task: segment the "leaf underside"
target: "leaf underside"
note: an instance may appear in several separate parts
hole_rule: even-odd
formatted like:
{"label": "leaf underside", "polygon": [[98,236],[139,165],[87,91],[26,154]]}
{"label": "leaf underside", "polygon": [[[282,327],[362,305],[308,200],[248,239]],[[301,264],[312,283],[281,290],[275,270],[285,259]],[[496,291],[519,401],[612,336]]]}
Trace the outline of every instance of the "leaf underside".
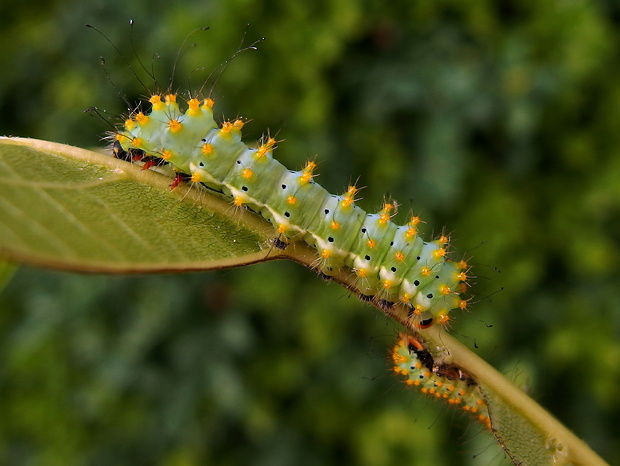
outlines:
{"label": "leaf underside", "polygon": [[171,177],[109,156],[69,146],[31,139],[0,138],[0,257],[13,261],[66,270],[117,273],[203,270],[237,266],[275,258],[280,254],[270,245],[275,233],[266,221],[254,213],[232,207],[229,201],[206,189],[181,185],[173,191],[169,189]]}

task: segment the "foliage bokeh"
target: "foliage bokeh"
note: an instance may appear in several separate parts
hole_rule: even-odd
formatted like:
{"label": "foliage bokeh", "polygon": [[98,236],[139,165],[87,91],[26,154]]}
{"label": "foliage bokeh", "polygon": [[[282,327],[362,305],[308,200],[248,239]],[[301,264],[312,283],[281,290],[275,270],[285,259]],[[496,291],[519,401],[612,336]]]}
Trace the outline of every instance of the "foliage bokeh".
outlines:
{"label": "foliage bokeh", "polygon": [[[223,72],[214,89],[220,115],[249,117],[245,140],[257,140],[267,128],[282,141],[276,156],[291,168],[317,155],[323,185],[335,193],[359,177],[367,210],[377,208],[385,196],[401,202],[400,221],[411,208],[425,219],[428,237],[446,228],[453,236],[453,249],[474,264],[471,313],[456,316],[454,327],[487,360],[513,378],[611,463],[620,462],[619,432],[620,324],[618,245],[620,237],[620,111],[618,9],[610,2],[468,2],[251,1],[113,2],[23,2],[0,6],[7,29],[0,39],[0,132],[96,148],[107,124],[82,110],[95,105],[111,116],[127,111],[119,93],[133,102],[157,87],[134,58],[155,69],[160,89],[166,88],[176,54],[188,31],[209,24],[211,31],[194,34],[175,71],[175,89],[198,88],[209,73],[233,54],[242,38],[246,45],[263,36],[257,51],[243,53]],[[235,270],[179,276],[129,277],[82,276],[22,268],[0,297],[0,460],[9,464],[155,464],[484,464],[491,440],[479,434],[477,426],[406,389],[389,371],[386,353],[398,329],[335,285],[328,285],[296,264],[272,263]],[[102,29],[133,65],[145,87],[103,38],[82,26],[88,22]],[[134,19],[135,56],[129,38],[128,18]],[[99,65],[103,55],[112,85]]]}

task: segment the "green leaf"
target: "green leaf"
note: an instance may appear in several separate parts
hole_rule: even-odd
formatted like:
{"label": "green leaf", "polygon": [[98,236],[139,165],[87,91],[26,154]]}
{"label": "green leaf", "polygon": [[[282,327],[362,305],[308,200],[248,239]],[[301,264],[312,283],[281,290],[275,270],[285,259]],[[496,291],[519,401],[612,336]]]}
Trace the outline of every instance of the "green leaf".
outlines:
{"label": "green leaf", "polygon": [[216,193],[194,186],[180,186],[170,191],[171,177],[109,156],[65,145],[32,139],[0,138],[0,257],[13,261],[67,270],[120,273],[201,270],[229,267],[278,258],[280,252],[269,245],[275,233],[268,223],[259,216],[244,209],[236,209]]}

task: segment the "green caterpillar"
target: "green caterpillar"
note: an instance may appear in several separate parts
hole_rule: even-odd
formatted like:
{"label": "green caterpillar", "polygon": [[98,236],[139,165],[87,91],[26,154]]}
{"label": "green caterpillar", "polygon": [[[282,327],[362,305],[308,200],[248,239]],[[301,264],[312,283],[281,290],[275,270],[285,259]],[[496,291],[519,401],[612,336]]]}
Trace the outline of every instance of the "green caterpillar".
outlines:
{"label": "green caterpillar", "polygon": [[454,366],[436,364],[432,356],[417,339],[406,333],[400,333],[398,343],[393,347],[392,357],[394,364],[394,372],[407,376],[406,383],[413,386],[418,386],[422,392],[444,400],[453,405],[459,406],[464,410],[474,415],[486,428],[491,429],[491,424],[487,405],[481,394],[477,383],[469,376]]}
{"label": "green caterpillar", "polygon": [[[344,268],[357,276],[357,291],[365,300],[378,300],[383,306],[401,303],[409,307],[411,315],[419,327],[429,327],[433,321],[446,325],[451,308],[466,309],[467,301],[459,296],[465,288],[468,266],[465,261],[456,262],[447,259],[448,238],[443,235],[434,241],[424,242],[417,233],[418,217],[412,217],[406,225],[399,226],[391,221],[397,207],[392,203],[385,203],[377,214],[368,214],[354,203],[358,188],[351,185],[343,195],[332,195],[313,180],[316,164],[310,160],[301,171],[290,171],[271,156],[277,142],[271,137],[265,138],[257,148],[249,148],[241,139],[242,120],[226,121],[220,127],[213,118],[213,99],[187,99],[187,110],[180,110],[176,94],[154,95],[150,98],[151,112],[134,111],[124,123],[124,127],[113,135],[116,155],[123,158],[144,159],[148,166],[169,162],[178,174],[173,187],[184,177],[230,195],[235,206],[248,206],[272,223],[279,237],[291,241],[303,240],[318,251],[317,268],[324,275],[331,276]],[[286,247],[280,240],[279,246]]]}

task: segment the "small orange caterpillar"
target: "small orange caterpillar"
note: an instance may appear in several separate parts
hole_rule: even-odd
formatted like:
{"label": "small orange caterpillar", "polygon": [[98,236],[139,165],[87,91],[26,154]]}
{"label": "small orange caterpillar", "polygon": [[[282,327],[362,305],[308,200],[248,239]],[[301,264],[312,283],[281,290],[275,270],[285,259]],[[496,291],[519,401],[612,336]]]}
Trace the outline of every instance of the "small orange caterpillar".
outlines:
{"label": "small orange caterpillar", "polygon": [[478,385],[475,380],[455,366],[444,364],[436,364],[433,357],[416,338],[409,334],[404,332],[399,335],[398,343],[393,348],[392,357],[394,364],[394,371],[407,377],[405,382],[409,385],[418,386],[422,392],[443,400],[452,405],[459,406],[464,410],[474,415],[486,428],[491,429],[491,424],[487,405],[483,398]]}

